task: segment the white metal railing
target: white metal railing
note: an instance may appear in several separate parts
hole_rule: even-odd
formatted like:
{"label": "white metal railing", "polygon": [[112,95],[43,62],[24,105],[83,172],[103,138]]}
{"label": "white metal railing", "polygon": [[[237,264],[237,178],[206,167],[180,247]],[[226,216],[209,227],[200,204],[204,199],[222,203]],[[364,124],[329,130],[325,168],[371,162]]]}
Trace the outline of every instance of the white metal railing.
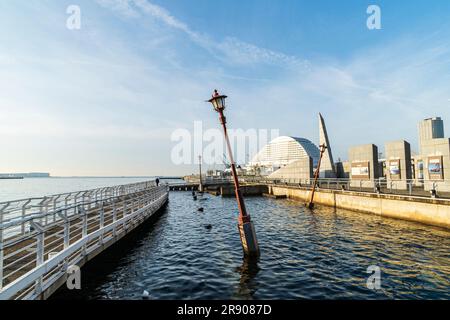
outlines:
{"label": "white metal railing", "polygon": [[[324,189],[344,190],[351,191],[372,192],[427,197],[435,197],[450,198],[450,180],[432,180],[418,179],[396,180],[389,180],[382,178],[372,180],[346,179],[335,178],[333,179],[322,178],[318,180],[318,187]],[[302,187],[311,187],[314,179],[280,178],[273,179],[273,178],[253,176],[243,176],[238,179],[244,183],[255,183],[283,185]]]}
{"label": "white metal railing", "polygon": [[33,299],[37,297],[65,274],[69,266],[75,265],[95,250],[99,249],[106,243],[126,233],[155,212],[167,201],[168,193],[167,186],[155,186],[154,182],[144,182],[120,186],[35,198],[0,203],[0,299]]}
{"label": "white metal railing", "polygon": [[[202,183],[205,185],[211,184],[232,183],[233,181],[232,177],[207,176],[202,176]],[[188,176],[190,177],[186,178],[185,182],[176,183],[172,183],[169,185],[173,186],[180,185],[180,184],[184,185],[189,184],[199,184],[200,182],[199,176]]]}

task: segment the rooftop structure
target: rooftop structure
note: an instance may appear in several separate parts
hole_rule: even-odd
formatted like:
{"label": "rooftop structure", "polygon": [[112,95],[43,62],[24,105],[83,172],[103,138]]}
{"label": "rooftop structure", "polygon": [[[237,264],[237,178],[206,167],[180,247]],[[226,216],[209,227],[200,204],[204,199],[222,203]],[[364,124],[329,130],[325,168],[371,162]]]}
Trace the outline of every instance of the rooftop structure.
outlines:
{"label": "rooftop structure", "polygon": [[419,123],[419,143],[420,153],[422,153],[424,145],[426,145],[429,140],[444,138],[444,127],[443,120],[439,117],[425,119]]}

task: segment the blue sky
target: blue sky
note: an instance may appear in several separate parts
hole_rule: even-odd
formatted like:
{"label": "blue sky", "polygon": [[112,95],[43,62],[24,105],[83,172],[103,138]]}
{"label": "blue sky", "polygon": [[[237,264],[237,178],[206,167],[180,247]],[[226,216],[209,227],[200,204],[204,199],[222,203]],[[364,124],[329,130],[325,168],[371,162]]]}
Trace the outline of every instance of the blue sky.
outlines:
{"label": "blue sky", "polygon": [[[168,0],[76,0],[64,1],[42,0],[18,0],[0,2],[0,172],[48,171],[55,175],[160,175],[192,173],[193,167],[172,165],[170,158],[172,132],[180,127],[192,130],[194,121],[203,120],[205,129],[218,127],[217,117],[203,102],[215,87],[230,95],[229,121],[232,127],[279,129],[281,134],[305,137],[318,142],[317,113],[322,112],[327,123],[335,158],[346,159],[348,146],[373,142],[382,149],[385,141],[407,139],[417,151],[417,122],[426,117],[443,116],[446,125],[450,119],[450,2],[446,0],[422,1],[293,1],[254,0],[250,1]],[[368,30],[366,9],[371,4],[379,5],[382,13],[382,30]],[[66,8],[71,4],[79,5],[82,13],[81,30],[68,30]]]}

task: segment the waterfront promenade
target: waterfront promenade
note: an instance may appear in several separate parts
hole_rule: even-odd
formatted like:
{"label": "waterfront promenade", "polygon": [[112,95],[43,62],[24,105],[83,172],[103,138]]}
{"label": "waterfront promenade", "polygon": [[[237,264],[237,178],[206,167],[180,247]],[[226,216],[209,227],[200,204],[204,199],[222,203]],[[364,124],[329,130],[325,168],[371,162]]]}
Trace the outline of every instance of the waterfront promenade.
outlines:
{"label": "waterfront promenade", "polygon": [[68,267],[75,266],[80,267],[119,240],[161,209],[168,200],[168,186],[155,186],[154,181],[132,184],[30,199],[0,203],[0,299],[46,299],[66,281]]}

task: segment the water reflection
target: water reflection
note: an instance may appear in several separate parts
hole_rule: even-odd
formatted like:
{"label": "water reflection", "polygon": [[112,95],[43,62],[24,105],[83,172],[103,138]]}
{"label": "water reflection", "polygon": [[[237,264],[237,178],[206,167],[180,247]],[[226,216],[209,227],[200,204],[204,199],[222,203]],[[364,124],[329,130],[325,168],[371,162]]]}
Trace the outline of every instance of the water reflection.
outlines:
{"label": "water reflection", "polygon": [[239,272],[240,278],[237,296],[238,299],[246,299],[250,300],[253,299],[254,295],[257,290],[259,286],[256,277],[260,270],[258,265],[259,259],[247,257],[245,257],[241,266],[235,269],[238,274]]}

